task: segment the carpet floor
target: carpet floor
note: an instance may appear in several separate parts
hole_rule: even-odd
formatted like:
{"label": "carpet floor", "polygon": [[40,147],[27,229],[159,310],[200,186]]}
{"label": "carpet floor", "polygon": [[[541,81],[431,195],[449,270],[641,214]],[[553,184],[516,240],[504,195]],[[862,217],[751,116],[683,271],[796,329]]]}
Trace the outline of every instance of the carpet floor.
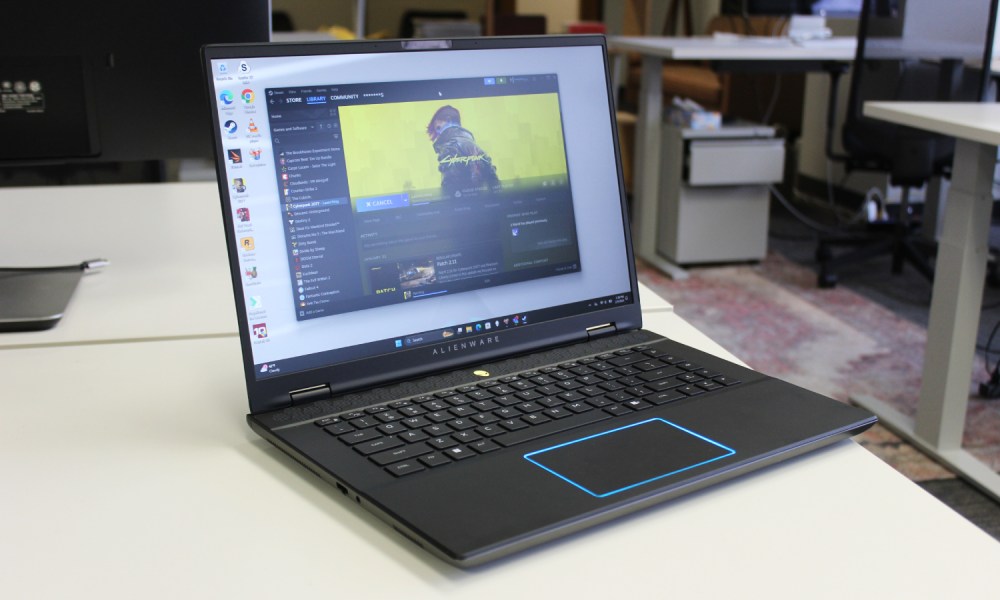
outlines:
{"label": "carpet floor", "polygon": [[[900,316],[843,284],[833,289],[817,289],[815,271],[773,252],[758,264],[717,266],[690,269],[687,280],[673,280],[641,262],[638,266],[639,279],[673,304],[676,312],[755,369],[846,402],[857,395],[869,395],[889,403],[905,415],[914,415],[922,377],[926,327]],[[950,486],[938,482],[954,480],[955,475],[883,427],[877,426],[855,439],[904,475],[933,491],[955,495],[959,489],[979,493],[960,482]],[[974,455],[1000,472],[1000,402],[971,396],[963,445]],[[983,497],[986,511],[994,510],[993,520],[979,525],[1000,539],[1000,506]],[[970,394],[974,393],[986,370],[983,360],[979,356],[970,376]]]}

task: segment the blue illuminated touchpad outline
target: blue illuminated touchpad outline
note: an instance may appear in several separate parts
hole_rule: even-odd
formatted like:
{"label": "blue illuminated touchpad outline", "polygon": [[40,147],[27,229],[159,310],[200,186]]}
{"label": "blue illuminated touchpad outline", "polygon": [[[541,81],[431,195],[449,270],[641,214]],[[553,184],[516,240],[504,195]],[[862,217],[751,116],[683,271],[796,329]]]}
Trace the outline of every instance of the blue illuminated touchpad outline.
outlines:
{"label": "blue illuminated touchpad outline", "polygon": [[695,432],[660,417],[646,420],[525,454],[525,459],[592,496],[604,498],[734,455],[735,450]]}

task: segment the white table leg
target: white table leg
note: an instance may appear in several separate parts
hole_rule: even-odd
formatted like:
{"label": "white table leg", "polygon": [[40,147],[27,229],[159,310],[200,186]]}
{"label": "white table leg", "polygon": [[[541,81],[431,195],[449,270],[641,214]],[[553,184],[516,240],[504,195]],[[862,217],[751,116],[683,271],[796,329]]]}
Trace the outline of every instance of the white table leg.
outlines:
{"label": "white table leg", "polygon": [[880,400],[862,397],[854,398],[856,403],[877,413],[882,423],[995,498],[1000,499],[1000,477],[961,447],[968,402],[970,377],[972,371],[984,282],[992,204],[992,186],[997,150],[995,146],[959,139],[956,146],[953,177],[947,199],[936,265],[921,391],[915,419],[910,419]]}

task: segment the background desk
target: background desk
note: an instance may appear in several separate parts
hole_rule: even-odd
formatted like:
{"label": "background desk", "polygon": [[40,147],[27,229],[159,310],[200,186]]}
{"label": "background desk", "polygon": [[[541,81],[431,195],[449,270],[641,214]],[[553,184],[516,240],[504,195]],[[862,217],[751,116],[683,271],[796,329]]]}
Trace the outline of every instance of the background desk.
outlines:
{"label": "background desk", "polygon": [[989,103],[929,103],[869,102],[864,105],[864,115],[957,138],[952,180],[944,210],[944,220],[936,260],[921,392],[915,420],[903,415],[883,402],[870,398],[855,399],[880,416],[886,424],[994,497],[1000,500],[1000,476],[961,448],[969,394],[969,376],[972,371],[985,274],[993,200],[992,190],[1000,136],[1000,105]]}
{"label": "background desk", "polygon": [[[625,591],[678,597],[990,597],[996,590],[999,544],[850,440],[820,451],[472,572],[463,572],[437,561],[249,431],[238,341],[228,307],[228,286],[214,188],[204,185],[93,187],[86,193],[98,201],[70,212],[69,225],[45,204],[15,204],[26,231],[5,231],[25,239],[64,227],[76,236],[56,236],[37,258],[30,247],[3,240],[5,260],[78,260],[76,240],[89,240],[85,251],[124,253],[111,269],[90,279],[69,316],[120,328],[131,338],[0,346],[0,598],[618,597]],[[669,310],[665,301],[643,312],[647,328],[722,356],[732,357]],[[200,320],[165,338],[171,311],[203,311]],[[82,203],[79,188],[50,189],[37,197]],[[183,258],[153,250],[157,239],[177,244]],[[138,334],[132,316],[150,312],[152,323]],[[14,201],[28,191],[2,192],[6,216]]]}
{"label": "background desk", "polygon": [[[638,256],[667,273],[682,277],[682,272],[657,252],[656,243],[661,164],[663,92],[661,76],[664,60],[711,60],[726,70],[737,66],[768,70],[821,71],[828,63],[849,62],[855,58],[856,39],[842,37],[798,43],[786,38],[717,38],[705,36],[688,38],[612,36],[608,38],[609,49],[617,54],[614,67],[616,88],[623,79],[627,52],[639,53],[642,57],[637,125],[636,132],[633,207],[633,238]],[[971,44],[902,39],[871,39],[868,55],[874,58],[924,58],[981,61],[982,46]]]}
{"label": "background desk", "polygon": [[662,66],[666,60],[697,60],[753,62],[765,61],[775,68],[780,64],[789,64],[801,70],[820,70],[823,61],[850,61],[854,58],[855,42],[854,38],[838,38],[801,45],[793,43],[786,38],[756,38],[718,39],[711,37],[694,37],[690,38],[613,36],[608,38],[609,49],[617,54],[615,65],[615,89],[624,76],[626,52],[636,52],[642,56],[636,137],[633,194],[633,238],[638,256],[669,274],[683,278],[683,273],[657,252],[658,206],[661,198],[660,185],[663,115]]}

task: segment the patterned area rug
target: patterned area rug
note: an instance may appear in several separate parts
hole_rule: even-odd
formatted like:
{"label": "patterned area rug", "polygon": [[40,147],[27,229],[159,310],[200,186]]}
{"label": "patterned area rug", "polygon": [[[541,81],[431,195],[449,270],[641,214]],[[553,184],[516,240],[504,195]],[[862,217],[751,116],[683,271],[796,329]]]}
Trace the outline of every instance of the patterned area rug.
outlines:
{"label": "patterned area rug", "polygon": [[[842,285],[834,289],[817,289],[814,272],[773,252],[760,264],[690,269],[690,279],[674,282],[654,268],[639,263],[639,279],[673,304],[677,313],[758,371],[779,377],[847,403],[852,396],[868,395],[890,403],[903,414],[914,415],[921,381],[926,333],[924,328],[904,319]],[[857,438],[859,442],[915,482],[947,478],[955,476],[883,427],[876,427]],[[965,448],[1000,471],[1000,402],[971,398],[965,434]],[[984,377],[985,369],[979,356],[974,373],[970,375],[970,394]]]}

